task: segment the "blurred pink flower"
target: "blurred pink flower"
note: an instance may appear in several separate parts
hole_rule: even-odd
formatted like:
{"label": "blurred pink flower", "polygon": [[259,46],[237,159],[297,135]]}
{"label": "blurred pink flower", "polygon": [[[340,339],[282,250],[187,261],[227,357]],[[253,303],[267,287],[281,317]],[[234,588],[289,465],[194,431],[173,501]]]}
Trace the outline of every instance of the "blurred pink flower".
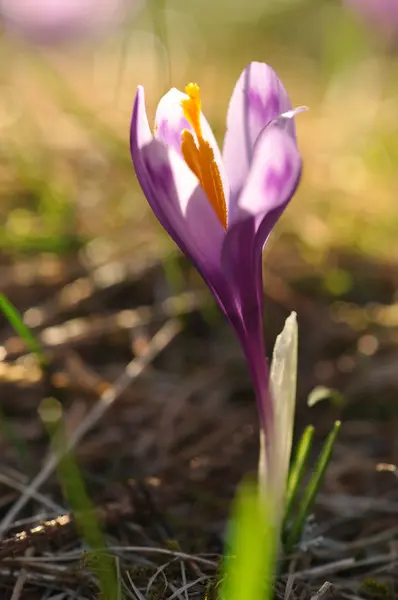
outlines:
{"label": "blurred pink flower", "polygon": [[346,0],[346,5],[352,9],[370,25],[373,26],[390,38],[398,35],[398,0]]}
{"label": "blurred pink flower", "polygon": [[142,3],[142,0],[0,0],[0,20],[5,28],[21,36],[37,42],[48,43],[55,43],[88,36],[104,33],[121,22],[133,8]]}

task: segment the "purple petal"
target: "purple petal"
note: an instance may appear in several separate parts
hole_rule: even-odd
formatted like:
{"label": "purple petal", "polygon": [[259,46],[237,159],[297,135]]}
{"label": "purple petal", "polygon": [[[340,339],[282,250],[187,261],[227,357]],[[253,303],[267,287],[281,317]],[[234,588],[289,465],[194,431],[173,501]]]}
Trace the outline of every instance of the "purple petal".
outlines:
{"label": "purple petal", "polygon": [[263,288],[262,283],[262,251],[264,244],[275,224],[297,187],[301,171],[301,160],[295,141],[282,125],[277,121],[262,132],[257,142],[247,182],[239,199],[234,221],[229,227],[223,246],[222,263],[225,276],[234,292],[236,303],[239,307],[240,319],[243,324],[243,334],[239,335],[251,372],[256,391],[262,425],[268,431],[273,419],[273,410],[268,388],[268,371],[264,359],[264,347],[262,339]]}
{"label": "purple petal", "polygon": [[[227,117],[227,129],[224,142],[223,153],[223,158],[231,192],[231,215],[234,211],[234,205],[247,177],[253,156],[254,146],[261,131],[282,113],[291,110],[291,105],[287,93],[283,85],[272,68],[264,63],[252,62],[242,73],[237,82],[230,101]],[[295,137],[294,124],[292,120],[289,125],[290,133]]]}
{"label": "purple petal", "polygon": [[256,144],[252,163],[246,183],[238,200],[235,216],[235,222],[252,216],[255,220],[257,230],[265,218],[275,215],[279,216],[294,193],[297,187],[301,173],[301,157],[295,141],[286,129],[285,123],[281,126],[280,121],[276,121],[264,130],[259,137]]}
{"label": "purple petal", "polygon": [[[187,129],[194,133],[192,127],[185,117],[183,111],[181,101],[188,98],[187,94],[180,91],[175,88],[173,88],[163,96],[158,105],[155,117],[155,137],[163,142],[166,146],[171,146],[180,154],[181,142],[181,134],[184,129]],[[205,116],[201,113],[200,122],[204,139],[209,142],[214,152],[219,165],[221,161],[221,154],[217,143],[211,128]]]}
{"label": "purple petal", "polygon": [[[273,410],[271,398],[269,392],[269,377],[263,333],[263,302],[261,254],[255,254],[255,224],[254,219],[248,218],[232,228],[227,234],[223,249],[222,263],[224,275],[229,285],[229,296],[226,300],[227,316],[237,335],[245,355],[252,378],[257,401],[261,425],[268,435],[273,421]],[[232,299],[234,304],[231,306]]]}
{"label": "purple petal", "polygon": [[260,422],[260,430],[264,431],[268,443],[273,436],[274,414],[274,409],[273,402],[269,386],[269,369],[265,351],[262,312],[258,311],[257,316],[257,325],[251,330],[247,330],[244,337],[240,339],[249,368],[255,393]]}
{"label": "purple petal", "polygon": [[155,137],[161,141],[167,146],[172,148],[181,155],[181,134],[184,129],[189,129],[192,133],[192,127],[184,115],[183,110],[180,102],[188,96],[175,88],[173,88],[162,97],[158,105],[155,117]]}
{"label": "purple petal", "polygon": [[224,313],[234,326],[239,328],[240,324],[236,316],[237,310],[235,298],[221,268],[221,258],[222,244],[225,238],[225,232],[206,196],[198,184],[197,180],[180,156],[171,148],[167,149],[160,141],[154,140],[151,134],[145,109],[144,90],[139,86],[133,109],[130,140],[132,158],[138,180],[155,215],[171,237],[184,253],[194,264],[211,290]]}
{"label": "purple petal", "polygon": [[177,152],[152,137],[145,109],[144,91],[139,87],[134,105],[131,126],[131,150],[132,158],[138,180],[151,207],[157,218],[179,247],[195,264],[205,278],[220,269],[221,248],[225,233],[214,211],[202,189],[198,184],[198,180]]}

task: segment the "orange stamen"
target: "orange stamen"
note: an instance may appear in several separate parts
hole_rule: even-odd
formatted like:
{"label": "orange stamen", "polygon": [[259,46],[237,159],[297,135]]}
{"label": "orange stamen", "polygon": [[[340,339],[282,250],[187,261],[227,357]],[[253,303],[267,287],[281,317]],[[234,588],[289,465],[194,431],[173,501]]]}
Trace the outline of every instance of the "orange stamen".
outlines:
{"label": "orange stamen", "polygon": [[181,137],[181,149],[185,162],[197,177],[224,229],[227,229],[227,210],[222,181],[219,169],[214,156],[214,152],[209,143],[203,138],[200,120],[201,112],[200,90],[197,84],[189,83],[184,90],[189,97],[181,101],[185,118],[189,121],[196,135],[197,141],[192,133],[188,129],[183,130]]}

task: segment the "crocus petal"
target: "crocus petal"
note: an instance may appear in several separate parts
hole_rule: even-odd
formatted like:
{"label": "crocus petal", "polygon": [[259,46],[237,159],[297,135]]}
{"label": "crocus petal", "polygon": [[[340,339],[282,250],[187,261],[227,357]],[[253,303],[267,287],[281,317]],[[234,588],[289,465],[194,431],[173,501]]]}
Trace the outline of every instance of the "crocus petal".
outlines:
{"label": "crocus petal", "polygon": [[[281,127],[279,119],[262,131],[255,146],[253,159],[246,183],[238,200],[235,216],[235,222],[244,219],[248,216],[254,217],[256,222],[256,231],[267,216],[270,230],[271,229],[297,188],[301,172],[301,157],[295,141],[287,130],[285,121]],[[275,218],[269,220],[270,215]]]}
{"label": "crocus petal", "polygon": [[[246,180],[253,157],[254,146],[261,131],[282,113],[291,110],[291,104],[284,86],[272,68],[265,63],[253,62],[244,69],[238,80],[230,100],[227,117],[227,129],[224,141],[223,152],[223,158],[231,192],[230,206],[230,214],[234,213],[234,204]],[[291,120],[289,129],[293,137],[295,135],[294,124]]]}
{"label": "crocus petal", "polygon": [[240,198],[234,222],[230,225],[223,245],[222,262],[224,274],[235,294],[236,302],[240,309],[240,317],[244,325],[244,335],[241,341],[250,366],[258,397],[260,414],[263,424],[272,422],[271,408],[267,393],[267,376],[262,372],[264,365],[256,358],[262,343],[258,333],[262,331],[263,290],[262,285],[262,249],[275,224],[297,187],[301,172],[301,159],[295,142],[288,132],[276,122],[262,132],[257,142],[248,179]]}
{"label": "crocus petal", "polygon": [[[154,134],[156,138],[163,142],[166,146],[171,147],[182,156],[181,151],[181,134],[184,129],[192,131],[192,127],[184,115],[181,103],[183,99],[188,98],[185,94],[175,88],[173,88],[162,97],[158,105],[155,117],[155,123]],[[209,128],[211,127],[207,124]]]}
{"label": "crocus petal", "polygon": [[[274,413],[271,395],[269,389],[269,373],[265,350],[265,346],[263,332],[263,326],[262,303],[255,306],[252,300],[250,311],[247,305],[244,309],[243,319],[245,324],[243,336],[238,329],[235,329],[245,355],[252,379],[256,397],[261,429],[268,437],[273,427],[274,419]],[[261,274],[255,274],[261,284]]]}
{"label": "crocus petal", "polygon": [[222,243],[225,233],[215,213],[206,196],[198,184],[198,180],[177,152],[171,147],[167,147],[151,135],[145,108],[144,92],[142,87],[138,88],[134,105],[131,126],[131,153],[138,180],[153,211],[160,222],[183,252],[189,256],[201,272],[211,273],[219,268]]}
{"label": "crocus petal", "polygon": [[[187,129],[194,133],[191,126],[185,117],[182,106],[182,101],[188,98],[187,94],[175,88],[173,88],[163,96],[158,105],[155,117],[155,137],[168,145],[172,146],[177,152],[181,153],[181,134],[184,129]],[[202,111],[201,113],[200,122],[204,139],[209,142],[213,150],[217,153],[216,158],[218,163],[221,163],[221,154],[210,125]]]}
{"label": "crocus petal", "polygon": [[[188,98],[187,94],[173,88],[163,96],[158,105],[155,117],[155,137],[161,141],[167,146],[171,147],[182,156],[181,151],[181,134],[184,129],[188,129],[196,137],[191,126],[184,115],[181,101]],[[222,159],[220,150],[210,125],[203,113],[201,111],[200,121],[203,137],[210,145],[213,151],[215,160],[222,179],[225,196],[227,200],[229,187]]]}

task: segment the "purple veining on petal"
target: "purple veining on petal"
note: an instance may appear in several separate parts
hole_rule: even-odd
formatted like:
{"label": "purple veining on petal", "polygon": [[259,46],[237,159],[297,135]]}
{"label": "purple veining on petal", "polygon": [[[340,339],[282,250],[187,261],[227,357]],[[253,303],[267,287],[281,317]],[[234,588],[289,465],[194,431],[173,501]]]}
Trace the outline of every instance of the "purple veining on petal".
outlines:
{"label": "purple veining on petal", "polygon": [[262,249],[274,226],[295,191],[301,172],[301,160],[295,141],[287,130],[277,122],[261,131],[254,149],[254,155],[245,187],[238,202],[239,209],[237,217],[228,230],[223,248],[222,267],[226,277],[239,298],[240,315],[243,323],[243,332],[238,335],[247,359],[256,392],[259,414],[263,429],[269,437],[273,426],[273,408],[268,389],[268,371],[264,356],[265,352],[264,346],[261,342],[263,301],[262,278]]}
{"label": "purple veining on petal", "polygon": [[263,127],[265,123],[269,123],[277,115],[281,113],[280,99],[277,94],[273,91],[266,100],[256,88],[250,88],[247,93],[249,110],[253,117],[257,118],[259,120]]}
{"label": "purple veining on petal", "polygon": [[264,187],[264,194],[272,195],[276,195],[280,196],[282,194],[287,182],[291,180],[293,175],[293,166],[291,160],[287,156],[282,169],[277,169],[273,167],[268,170],[265,174]]}
{"label": "purple veining on petal", "polygon": [[[248,65],[239,78],[230,100],[227,117],[227,129],[224,141],[223,154],[223,159],[229,183],[230,197],[228,211],[232,221],[235,217],[238,199],[247,179],[254,154],[257,140],[262,131],[281,114],[291,110],[291,104],[285,88],[272,68],[264,63],[253,62]],[[294,122],[292,118],[287,125],[288,132],[295,138]]]}
{"label": "purple veining on petal", "polygon": [[173,192],[174,184],[173,177],[170,166],[167,164],[159,164],[155,167],[151,162],[148,157],[144,158],[144,162],[148,172],[154,183],[157,188],[161,188],[164,193],[169,194]]}
{"label": "purple veining on petal", "polygon": [[132,158],[137,177],[152,209],[158,219],[184,253],[190,257],[206,278],[206,272],[218,271],[222,241],[225,233],[197,179],[179,155],[171,148],[167,148],[160,140],[152,138],[146,114],[143,88],[138,88],[132,115],[130,140]]}
{"label": "purple veining on petal", "polygon": [[[184,129],[190,131],[196,140],[196,135],[191,125],[184,115],[182,101],[188,97],[187,94],[175,88],[171,88],[161,99],[156,110],[155,120],[154,137],[167,147],[171,148],[182,157],[181,144],[181,135]],[[203,113],[201,113],[200,120],[203,138],[210,144],[214,155],[214,159],[218,167],[227,201],[229,196],[229,186],[218,145],[211,128]]]}
{"label": "purple veining on petal", "polygon": [[156,137],[166,145],[166,146],[171,147],[177,152],[181,155],[181,134],[184,129],[192,130],[189,122],[185,118],[181,118],[178,124],[171,126],[167,119],[162,119],[157,126]]}
{"label": "purple veining on petal", "polygon": [[[244,220],[250,215],[254,216],[260,222],[266,215],[286,202],[285,198],[289,197],[290,190],[295,189],[296,175],[301,171],[301,161],[296,142],[286,130],[279,126],[278,122],[263,130],[259,136],[256,144],[250,170],[243,189],[238,199],[236,209],[231,224]],[[286,162],[290,163],[290,168]]]}

